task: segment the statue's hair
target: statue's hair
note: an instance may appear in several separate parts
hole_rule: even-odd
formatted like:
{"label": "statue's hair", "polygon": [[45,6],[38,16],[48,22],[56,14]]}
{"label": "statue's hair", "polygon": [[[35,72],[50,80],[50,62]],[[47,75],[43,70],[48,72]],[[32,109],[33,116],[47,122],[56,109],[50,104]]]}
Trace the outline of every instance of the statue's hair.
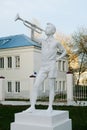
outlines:
{"label": "statue's hair", "polygon": [[52,23],[48,23],[46,24],[52,28],[52,33],[53,35],[56,31],[56,28]]}

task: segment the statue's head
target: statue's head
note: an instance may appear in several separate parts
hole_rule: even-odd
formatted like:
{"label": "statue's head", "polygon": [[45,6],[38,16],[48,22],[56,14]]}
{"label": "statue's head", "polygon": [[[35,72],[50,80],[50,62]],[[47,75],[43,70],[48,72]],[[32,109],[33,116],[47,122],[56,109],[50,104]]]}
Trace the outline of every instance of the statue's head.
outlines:
{"label": "statue's head", "polygon": [[54,34],[56,31],[56,29],[54,25],[50,23],[47,23],[47,26],[45,30],[45,34],[48,35],[54,35]]}

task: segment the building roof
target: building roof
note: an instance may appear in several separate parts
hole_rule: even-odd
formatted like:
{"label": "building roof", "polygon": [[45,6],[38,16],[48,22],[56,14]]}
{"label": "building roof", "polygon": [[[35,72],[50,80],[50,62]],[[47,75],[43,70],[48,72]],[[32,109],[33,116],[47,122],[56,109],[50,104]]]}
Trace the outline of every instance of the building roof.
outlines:
{"label": "building roof", "polygon": [[5,37],[1,37],[0,40],[0,49],[14,48],[18,47],[31,46],[35,46],[39,47],[41,46],[37,43],[31,40],[30,38],[23,34],[19,34],[21,35],[16,35]]}

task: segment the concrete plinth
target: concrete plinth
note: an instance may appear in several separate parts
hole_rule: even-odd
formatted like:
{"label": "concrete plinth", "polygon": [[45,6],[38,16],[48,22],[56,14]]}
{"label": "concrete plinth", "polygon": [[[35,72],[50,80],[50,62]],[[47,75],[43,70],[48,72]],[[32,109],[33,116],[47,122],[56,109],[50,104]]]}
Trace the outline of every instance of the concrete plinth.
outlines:
{"label": "concrete plinth", "polygon": [[71,119],[69,119],[69,116],[68,111],[55,111],[55,110],[50,114],[48,113],[44,110],[35,110],[35,112],[31,113],[22,113],[24,112],[16,114],[15,115],[15,122],[13,123],[11,123],[11,130],[72,130]]}

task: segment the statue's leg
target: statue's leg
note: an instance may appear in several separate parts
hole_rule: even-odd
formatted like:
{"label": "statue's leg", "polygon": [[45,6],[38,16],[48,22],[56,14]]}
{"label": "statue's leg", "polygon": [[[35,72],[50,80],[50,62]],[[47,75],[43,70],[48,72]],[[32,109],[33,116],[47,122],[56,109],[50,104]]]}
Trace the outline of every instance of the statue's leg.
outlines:
{"label": "statue's leg", "polygon": [[39,73],[35,81],[35,83],[32,89],[32,91],[30,95],[30,97],[31,107],[26,110],[25,112],[33,112],[35,110],[35,106],[37,98],[38,92],[38,88],[40,87],[44,80],[47,76],[47,74],[43,73]]}
{"label": "statue's leg", "polygon": [[52,112],[52,106],[54,99],[54,88],[55,82],[55,78],[50,78],[49,81],[49,106],[47,110],[47,112]]}

